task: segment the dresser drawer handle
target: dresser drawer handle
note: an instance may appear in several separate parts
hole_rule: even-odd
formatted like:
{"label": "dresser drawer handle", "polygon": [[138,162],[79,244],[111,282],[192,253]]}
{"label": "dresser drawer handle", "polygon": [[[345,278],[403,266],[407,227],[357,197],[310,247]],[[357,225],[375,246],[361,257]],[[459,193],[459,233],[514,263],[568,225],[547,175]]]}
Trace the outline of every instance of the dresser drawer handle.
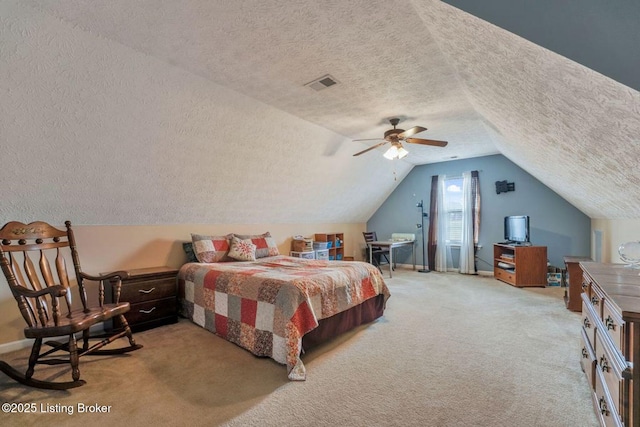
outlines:
{"label": "dresser drawer handle", "polygon": [[141,289],[140,288],[139,292],[145,294],[149,294],[155,290],[155,287],[147,290]]}
{"label": "dresser drawer handle", "polygon": [[609,316],[607,316],[607,318],[605,320],[605,324],[608,330],[615,330],[615,323],[613,319]]}
{"label": "dresser drawer handle", "polygon": [[603,372],[609,372],[610,370],[610,366],[609,368],[608,362],[605,356],[602,356],[600,359],[600,363],[599,363]]}
{"label": "dresser drawer handle", "polygon": [[583,324],[585,328],[590,328],[590,323],[588,318],[586,316],[583,320]]}
{"label": "dresser drawer handle", "polygon": [[149,314],[155,310],[156,308],[155,306],[151,308],[152,309],[146,310],[140,309],[139,312],[145,314]]}
{"label": "dresser drawer handle", "polygon": [[582,354],[583,358],[588,358],[588,353],[586,348],[584,346],[582,349]]}
{"label": "dresser drawer handle", "polygon": [[599,299],[595,296],[594,295],[591,299],[591,304],[595,306],[599,304]]}
{"label": "dresser drawer handle", "polygon": [[607,406],[604,396],[599,399],[599,407],[602,414],[606,416],[609,416],[609,412]]}

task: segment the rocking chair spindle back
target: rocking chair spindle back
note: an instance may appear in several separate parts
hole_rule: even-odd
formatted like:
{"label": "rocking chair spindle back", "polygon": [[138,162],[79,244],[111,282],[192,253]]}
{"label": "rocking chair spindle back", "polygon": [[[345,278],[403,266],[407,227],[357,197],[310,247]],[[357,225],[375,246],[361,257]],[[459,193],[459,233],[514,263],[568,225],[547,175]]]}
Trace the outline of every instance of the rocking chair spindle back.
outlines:
{"label": "rocking chair spindle back", "polygon": [[[54,389],[66,389],[83,385],[84,381],[79,379],[78,358],[83,355],[114,354],[123,353],[141,348],[135,341],[124,315],[130,308],[128,303],[105,304],[103,280],[116,279],[116,286],[120,286],[120,280],[127,277],[127,272],[118,272],[97,276],[88,275],[82,272],[70,221],[65,222],[66,230],[61,230],[41,221],[26,224],[14,221],[6,224],[0,230],[0,265],[26,325],[24,331],[25,337],[35,339],[26,373],[22,374],[5,362],[0,361],[0,370],[21,383],[36,387]],[[71,363],[73,382],[52,382],[33,379],[34,368],[37,363],[52,364]],[[117,316],[122,323],[123,330],[107,338],[103,336],[91,337],[89,327]],[[74,309],[72,298],[72,280],[67,271],[67,260],[70,256],[72,261],[82,308]],[[98,283],[98,301],[93,307],[88,303],[85,281]],[[111,350],[99,350],[104,346],[125,335],[129,341],[129,347]],[[44,343],[54,348],[40,354],[43,338],[68,336],[68,342],[49,341]],[[60,350],[69,351],[69,359],[47,358],[50,354]],[[82,352],[78,352],[75,334],[82,332],[83,343]],[[88,341],[93,338],[101,338],[100,342],[90,347]]]}

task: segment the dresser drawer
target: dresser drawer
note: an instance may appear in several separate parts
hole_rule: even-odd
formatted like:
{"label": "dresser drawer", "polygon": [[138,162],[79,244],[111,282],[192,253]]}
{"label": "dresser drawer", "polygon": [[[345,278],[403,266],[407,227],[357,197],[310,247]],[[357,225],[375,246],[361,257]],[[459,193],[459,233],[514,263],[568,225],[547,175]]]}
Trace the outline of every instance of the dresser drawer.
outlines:
{"label": "dresser drawer", "polygon": [[[171,316],[176,316],[177,308],[177,298],[165,298],[165,299],[149,301],[142,303],[132,304],[129,312],[125,313],[125,317],[130,325],[135,325],[139,323],[152,321]],[[120,327],[119,322],[114,322],[115,327]]]}
{"label": "dresser drawer", "polygon": [[595,387],[595,370],[596,358],[595,353],[586,332],[583,327],[581,336],[582,340],[581,341],[581,366],[587,377],[590,386],[593,390]]}
{"label": "dresser drawer", "polygon": [[582,292],[586,294],[586,295],[590,297],[591,291],[591,286],[592,282],[590,278],[590,277],[583,273],[581,286],[582,288]]}
{"label": "dresser drawer", "polygon": [[175,277],[169,277],[169,278],[150,280],[128,283],[123,283],[121,290],[120,301],[127,301],[133,304],[135,303],[177,296],[177,283]]}
{"label": "dresser drawer", "polygon": [[617,413],[621,413],[623,400],[622,396],[623,384],[622,371],[626,368],[624,360],[621,360],[619,354],[615,348],[613,348],[607,334],[602,331],[597,331],[596,338],[596,369],[601,374],[603,381],[603,386],[606,386],[610,396],[611,401],[614,405]]}
{"label": "dresser drawer", "polygon": [[602,311],[604,303],[605,298],[603,293],[598,286],[591,285],[591,292],[589,298],[591,304],[599,318],[602,318]]}
{"label": "dresser drawer", "polygon": [[581,295],[583,302],[582,312],[581,319],[581,323],[584,331],[592,348],[595,350],[596,346],[595,338],[596,330],[596,326],[599,322],[597,314],[594,311],[593,306],[585,293]]}
{"label": "dresser drawer", "polygon": [[622,358],[625,353],[625,344],[623,338],[625,335],[625,323],[617,310],[609,301],[605,300],[603,306],[602,321],[604,328],[608,334],[616,348],[622,353],[620,355]]}
{"label": "dresser drawer", "polygon": [[516,280],[515,273],[511,272],[498,268],[496,269],[495,270],[495,278],[502,280],[511,284],[515,284]]}
{"label": "dresser drawer", "polygon": [[623,427],[619,414],[616,409],[606,388],[604,385],[604,381],[601,372],[596,368],[595,375],[595,386],[594,405],[596,409],[596,413],[602,425],[609,427]]}

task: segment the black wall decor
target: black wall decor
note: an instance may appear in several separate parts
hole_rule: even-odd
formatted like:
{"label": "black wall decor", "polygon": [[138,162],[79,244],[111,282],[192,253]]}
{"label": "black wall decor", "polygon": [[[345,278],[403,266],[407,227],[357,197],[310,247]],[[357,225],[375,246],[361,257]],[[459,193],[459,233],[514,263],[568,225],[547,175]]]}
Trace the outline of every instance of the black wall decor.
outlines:
{"label": "black wall decor", "polygon": [[503,192],[515,191],[515,183],[509,183],[505,180],[503,181],[497,181],[495,182],[496,190],[496,194],[499,194]]}

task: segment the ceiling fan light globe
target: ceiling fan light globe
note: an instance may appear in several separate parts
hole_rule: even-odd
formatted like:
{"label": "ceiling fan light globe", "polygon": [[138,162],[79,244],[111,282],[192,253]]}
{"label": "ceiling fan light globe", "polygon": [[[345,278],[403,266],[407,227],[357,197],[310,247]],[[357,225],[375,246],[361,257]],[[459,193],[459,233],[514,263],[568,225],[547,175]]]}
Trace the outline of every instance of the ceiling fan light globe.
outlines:
{"label": "ceiling fan light globe", "polygon": [[397,158],[400,159],[401,159],[407,156],[409,153],[407,150],[402,147],[400,147],[397,151]]}
{"label": "ceiling fan light globe", "polygon": [[395,145],[391,147],[384,153],[384,155],[383,156],[388,159],[391,160],[392,160],[398,156],[398,149]]}

